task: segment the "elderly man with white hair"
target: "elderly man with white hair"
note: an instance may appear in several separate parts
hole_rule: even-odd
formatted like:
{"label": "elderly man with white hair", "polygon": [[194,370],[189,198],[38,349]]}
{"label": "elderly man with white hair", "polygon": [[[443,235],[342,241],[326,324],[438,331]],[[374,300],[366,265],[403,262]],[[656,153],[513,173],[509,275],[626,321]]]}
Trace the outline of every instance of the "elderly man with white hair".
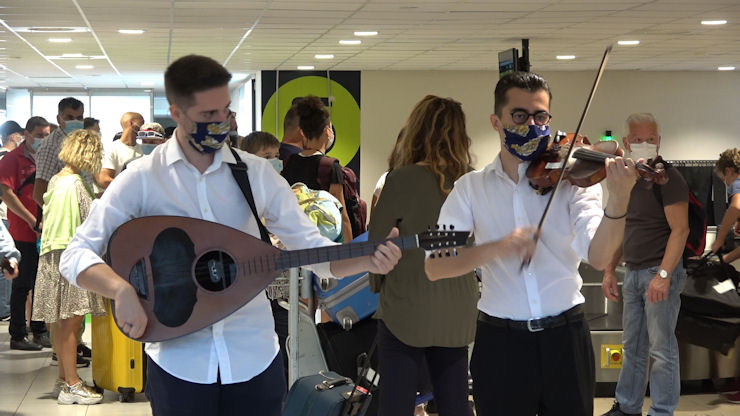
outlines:
{"label": "elderly man with white hair", "polygon": [[[682,257],[689,232],[688,217],[689,189],[683,177],[674,167],[666,167],[668,182],[662,186],[640,178],[632,189],[626,217],[623,243],[605,270],[602,285],[603,294],[612,301],[619,301],[615,266],[623,259],[627,266],[622,291],[624,299],[623,322],[624,359],[616,390],[614,407],[602,416],[620,416],[641,415],[649,373],[651,404],[648,414],[652,416],[672,415],[679,402],[680,390],[679,355],[675,331],[680,305],[680,294],[686,282],[686,272],[682,263]],[[649,163],[658,156],[661,143],[657,121],[651,113],[635,113],[628,117],[626,124],[628,134],[623,141],[633,160]],[[648,366],[652,357],[654,365]]]}

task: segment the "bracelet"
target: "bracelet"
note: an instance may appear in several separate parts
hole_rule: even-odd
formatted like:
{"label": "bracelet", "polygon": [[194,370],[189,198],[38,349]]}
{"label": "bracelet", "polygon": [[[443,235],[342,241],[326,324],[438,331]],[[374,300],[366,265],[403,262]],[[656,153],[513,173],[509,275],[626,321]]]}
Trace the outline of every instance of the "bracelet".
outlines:
{"label": "bracelet", "polygon": [[607,214],[605,208],[604,210],[604,217],[608,218],[609,219],[616,220],[624,218],[627,214],[627,212],[620,216],[611,216]]}

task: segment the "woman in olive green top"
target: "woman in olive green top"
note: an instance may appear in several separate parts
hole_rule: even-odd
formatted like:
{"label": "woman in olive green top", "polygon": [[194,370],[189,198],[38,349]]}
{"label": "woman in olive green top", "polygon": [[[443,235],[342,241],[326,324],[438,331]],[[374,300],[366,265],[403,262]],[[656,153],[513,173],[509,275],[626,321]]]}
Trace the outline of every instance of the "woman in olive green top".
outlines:
{"label": "woman in olive green top", "polygon": [[[371,287],[380,294],[377,314],[380,385],[380,416],[408,416],[413,414],[416,391],[423,365],[428,367],[439,416],[473,416],[468,403],[468,344],[474,340],[479,293],[477,282],[472,272],[465,277],[429,282],[424,270],[424,250],[418,249],[405,252],[398,264],[388,275],[371,275]],[[394,161],[370,221],[370,239],[382,239],[392,227],[397,226],[402,236],[419,233],[436,223],[440,209],[455,180],[470,170],[470,141],[465,128],[465,117],[459,102],[429,95],[415,105],[407,121],[404,134],[397,146]]]}

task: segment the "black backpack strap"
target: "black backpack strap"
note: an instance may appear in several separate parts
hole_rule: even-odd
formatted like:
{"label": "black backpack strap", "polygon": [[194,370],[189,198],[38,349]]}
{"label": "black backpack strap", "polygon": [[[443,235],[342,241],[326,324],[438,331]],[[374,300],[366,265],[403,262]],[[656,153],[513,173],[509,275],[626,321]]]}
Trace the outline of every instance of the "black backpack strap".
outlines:
{"label": "black backpack strap", "polygon": [[247,173],[248,167],[241,159],[233,148],[229,147],[229,149],[237,162],[234,164],[228,164],[236,181],[245,197],[259,227],[261,239],[265,242],[269,244],[270,240],[267,229],[265,227],[262,223],[261,219],[257,212],[251,187]]}
{"label": "black backpack strap", "polygon": [[661,206],[662,208],[663,206],[662,190],[661,186],[656,183],[653,183],[652,188],[653,193],[655,197]]}

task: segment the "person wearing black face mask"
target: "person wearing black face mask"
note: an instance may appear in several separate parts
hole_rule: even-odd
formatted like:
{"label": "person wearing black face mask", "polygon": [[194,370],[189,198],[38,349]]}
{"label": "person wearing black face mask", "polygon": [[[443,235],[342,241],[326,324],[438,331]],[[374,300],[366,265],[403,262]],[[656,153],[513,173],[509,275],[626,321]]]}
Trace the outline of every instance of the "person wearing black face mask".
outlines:
{"label": "person wearing black face mask", "polygon": [[549,198],[534,191],[525,175],[530,160],[545,148],[548,137],[551,95],[549,86],[542,76],[525,72],[514,72],[501,78],[494,89],[494,113],[489,118],[501,141],[499,155],[486,168],[466,174],[458,180],[441,208],[438,224],[454,224],[456,229],[472,230],[475,240],[474,247],[458,249],[458,257],[426,258],[426,271],[429,279],[455,278],[480,267],[482,288],[474,349],[470,368],[473,379],[473,392],[478,416],[533,416],[545,409],[552,415],[593,416],[593,398],[595,383],[594,360],[589,328],[584,319],[583,307],[584,299],[579,290],[582,282],[577,270],[581,259],[587,259],[594,268],[603,269],[616,249],[624,229],[624,218],[631,190],[635,182],[634,162],[617,158],[606,162],[609,201],[603,210],[601,202],[601,187],[580,188],[562,182],[536,245],[533,234]]}

